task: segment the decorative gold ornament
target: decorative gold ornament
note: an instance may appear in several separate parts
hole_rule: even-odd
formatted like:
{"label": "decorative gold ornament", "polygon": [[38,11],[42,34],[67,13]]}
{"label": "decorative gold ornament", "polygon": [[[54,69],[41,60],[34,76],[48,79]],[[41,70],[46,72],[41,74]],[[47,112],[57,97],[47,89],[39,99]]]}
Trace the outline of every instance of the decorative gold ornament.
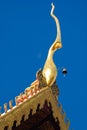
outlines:
{"label": "decorative gold ornament", "polygon": [[43,69],[42,73],[46,80],[46,82],[48,86],[53,86],[51,85],[55,82],[57,75],[57,69],[55,64],[53,60],[53,58],[54,52],[62,47],[61,38],[61,34],[59,22],[58,18],[54,15],[54,10],[55,6],[53,4],[52,2],[52,4],[51,15],[54,20],[55,20],[57,29],[57,34],[56,38],[54,42],[51,46],[49,50],[47,58]]}

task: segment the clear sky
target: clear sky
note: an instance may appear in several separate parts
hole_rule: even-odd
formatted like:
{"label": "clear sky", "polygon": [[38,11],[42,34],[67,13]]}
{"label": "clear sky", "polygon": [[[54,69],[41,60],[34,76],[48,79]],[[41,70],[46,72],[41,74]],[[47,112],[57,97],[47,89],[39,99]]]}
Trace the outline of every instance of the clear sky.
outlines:
{"label": "clear sky", "polygon": [[86,66],[87,64],[86,60],[87,44],[87,1],[85,0],[52,0],[42,0],[44,1],[38,0],[23,0],[25,1],[20,0],[2,1],[0,0],[0,103],[1,107],[2,105],[10,100],[14,100],[14,97],[18,95],[35,80],[36,71],[40,68],[43,68],[44,63],[50,46],[55,39],[56,35],[56,28],[54,20],[51,18],[50,14],[51,6],[51,2],[54,2],[55,6],[55,15],[59,18],[60,22],[62,36],[62,40],[63,48],[55,53],[54,59],[56,64],[58,68],[67,67],[68,72],[65,78],[60,70],[58,73],[57,81],[60,91],[59,99],[67,116],[70,120],[71,124],[70,128],[74,128],[74,130],[87,130],[87,81],[86,83],[87,77],[87,70]]}

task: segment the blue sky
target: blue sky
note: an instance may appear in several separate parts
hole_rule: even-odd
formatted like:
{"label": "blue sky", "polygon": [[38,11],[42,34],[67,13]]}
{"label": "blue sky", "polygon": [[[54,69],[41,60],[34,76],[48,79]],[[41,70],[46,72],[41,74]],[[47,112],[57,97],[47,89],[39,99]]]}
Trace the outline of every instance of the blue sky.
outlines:
{"label": "blue sky", "polygon": [[87,81],[86,83],[87,77],[87,70],[86,66],[87,64],[86,60],[87,44],[87,36],[86,38],[87,30],[87,0],[77,0],[79,1],[73,0],[49,0],[43,1],[39,0],[35,1],[36,0],[14,1],[6,1],[2,0],[4,1],[0,1],[0,105],[3,106],[3,104],[14,98],[14,97],[18,95],[35,80],[36,71],[40,68],[43,68],[44,63],[50,46],[55,39],[56,35],[56,28],[54,20],[51,18],[50,14],[51,6],[51,2],[54,2],[55,6],[55,15],[59,18],[60,22],[62,36],[62,40],[63,48],[55,53],[54,60],[58,68],[67,67],[68,72],[65,78],[60,70],[58,73],[57,81],[60,91],[59,99],[67,116],[70,120],[71,124],[70,128],[74,128],[74,130],[86,130],[87,128],[86,121],[87,123]]}

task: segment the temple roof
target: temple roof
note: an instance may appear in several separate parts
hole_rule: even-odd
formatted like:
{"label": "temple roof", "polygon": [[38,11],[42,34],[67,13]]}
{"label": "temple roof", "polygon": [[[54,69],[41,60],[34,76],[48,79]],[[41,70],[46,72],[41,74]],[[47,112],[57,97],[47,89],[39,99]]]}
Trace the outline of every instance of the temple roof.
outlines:
{"label": "temple roof", "polygon": [[[17,130],[18,130],[19,125],[21,129],[21,121],[24,120],[25,122],[30,119],[31,122],[30,116],[31,117],[30,115],[35,115],[35,113],[38,118],[42,118],[43,121],[45,119],[45,115],[47,117],[50,113],[52,111],[53,118],[55,119],[55,123],[58,118],[60,128],[62,129],[60,130],[68,130],[70,122],[66,119],[66,114],[63,110],[62,107],[57,99],[55,94],[54,93],[53,89],[50,87],[46,86],[46,87],[39,89],[39,91],[34,94],[30,97],[20,103],[16,103],[16,104],[13,108],[13,106],[8,110],[4,112],[6,113],[1,114],[0,117],[0,130],[12,130],[13,127],[15,122],[16,122],[15,126]],[[56,85],[54,83],[54,89]],[[41,117],[37,116],[40,115],[41,115]],[[37,115],[37,111],[39,111],[38,113]],[[44,114],[42,114],[43,112],[44,110]],[[37,123],[38,125],[38,122]]]}

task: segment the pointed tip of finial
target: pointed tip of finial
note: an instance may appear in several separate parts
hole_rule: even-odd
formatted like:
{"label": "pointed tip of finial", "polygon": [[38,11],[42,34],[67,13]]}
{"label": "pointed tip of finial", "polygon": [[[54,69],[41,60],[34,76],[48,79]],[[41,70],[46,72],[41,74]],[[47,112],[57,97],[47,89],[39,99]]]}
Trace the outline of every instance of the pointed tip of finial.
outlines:
{"label": "pointed tip of finial", "polygon": [[53,14],[53,12],[55,7],[52,1],[51,6],[52,6],[51,13],[51,17]]}
{"label": "pointed tip of finial", "polygon": [[51,6],[53,6],[53,2],[52,1]]}
{"label": "pointed tip of finial", "polygon": [[54,7],[55,7],[52,1],[51,6]]}

